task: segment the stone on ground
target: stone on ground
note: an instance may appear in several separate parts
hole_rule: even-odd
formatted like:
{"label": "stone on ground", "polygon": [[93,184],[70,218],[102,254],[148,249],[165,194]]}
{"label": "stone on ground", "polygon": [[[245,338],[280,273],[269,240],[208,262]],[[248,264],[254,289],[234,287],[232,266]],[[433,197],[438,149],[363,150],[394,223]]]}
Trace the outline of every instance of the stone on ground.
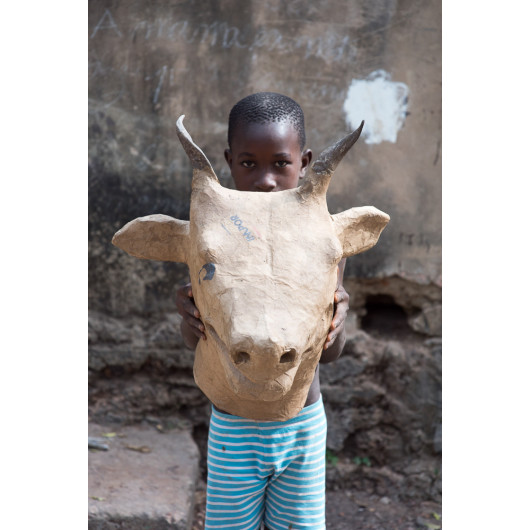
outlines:
{"label": "stone on ground", "polygon": [[149,426],[107,427],[89,423],[88,438],[97,438],[108,446],[108,450],[90,450],[88,456],[89,530],[189,530],[192,524],[195,487],[198,474],[199,456],[196,444],[188,431],[179,429],[163,432]]}

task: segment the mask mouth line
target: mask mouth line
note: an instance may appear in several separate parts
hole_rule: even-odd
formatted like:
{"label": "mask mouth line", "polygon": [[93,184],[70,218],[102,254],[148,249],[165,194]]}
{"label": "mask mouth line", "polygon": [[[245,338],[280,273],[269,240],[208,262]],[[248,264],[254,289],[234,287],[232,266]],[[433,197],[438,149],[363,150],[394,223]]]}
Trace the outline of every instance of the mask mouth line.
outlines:
{"label": "mask mouth line", "polygon": [[[292,384],[297,367],[292,368],[285,374],[274,379],[276,389],[270,387],[270,382],[268,385],[263,383],[253,381],[239,371],[232,361],[230,357],[228,349],[211,324],[205,323],[206,331],[213,339],[217,347],[219,354],[219,358],[227,376],[228,382],[232,390],[237,394],[241,394],[242,386],[244,394],[248,394],[257,400],[274,401],[279,399],[289,391]],[[290,383],[286,389],[286,384],[289,379]]]}

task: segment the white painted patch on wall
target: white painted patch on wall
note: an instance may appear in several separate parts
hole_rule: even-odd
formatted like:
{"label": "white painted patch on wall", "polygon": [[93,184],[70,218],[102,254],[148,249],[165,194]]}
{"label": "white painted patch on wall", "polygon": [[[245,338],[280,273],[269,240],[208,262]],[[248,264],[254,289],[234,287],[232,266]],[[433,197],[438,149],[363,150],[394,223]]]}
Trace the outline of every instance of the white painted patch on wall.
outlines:
{"label": "white painted patch on wall", "polygon": [[390,74],[383,70],[378,70],[369,74],[366,79],[352,79],[343,107],[346,117],[346,122],[353,130],[357,128],[362,120],[366,120],[361,138],[368,144],[380,143],[384,141],[396,142],[398,131],[402,128],[406,116],[409,90],[406,84],[398,82],[392,82]]}

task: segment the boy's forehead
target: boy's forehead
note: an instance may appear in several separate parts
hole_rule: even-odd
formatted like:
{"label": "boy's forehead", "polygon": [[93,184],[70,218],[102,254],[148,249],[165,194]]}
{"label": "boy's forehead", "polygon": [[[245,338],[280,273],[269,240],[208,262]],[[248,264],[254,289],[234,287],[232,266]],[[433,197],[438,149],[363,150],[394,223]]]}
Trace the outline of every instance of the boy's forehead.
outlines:
{"label": "boy's forehead", "polygon": [[237,142],[253,141],[254,140],[261,141],[272,140],[292,142],[299,145],[299,135],[291,121],[283,120],[279,121],[260,123],[255,122],[245,123],[241,123],[235,128],[232,143]]}
{"label": "boy's forehead", "polygon": [[295,128],[291,122],[287,120],[280,120],[282,121],[258,122],[241,122],[235,129],[235,134],[240,134],[267,135],[273,134],[290,135],[298,136]]}

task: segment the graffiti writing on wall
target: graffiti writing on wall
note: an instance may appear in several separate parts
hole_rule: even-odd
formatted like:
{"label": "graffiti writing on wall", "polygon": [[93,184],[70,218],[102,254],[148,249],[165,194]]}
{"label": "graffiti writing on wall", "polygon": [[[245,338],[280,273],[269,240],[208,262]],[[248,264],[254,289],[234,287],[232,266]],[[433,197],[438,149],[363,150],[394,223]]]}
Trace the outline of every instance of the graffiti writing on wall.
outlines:
{"label": "graffiti writing on wall", "polygon": [[431,239],[427,234],[423,233],[414,233],[400,232],[399,237],[399,243],[406,246],[411,247],[421,247],[425,248],[428,252],[431,248],[432,244]]}
{"label": "graffiti writing on wall", "polygon": [[159,18],[152,20],[141,20],[125,31],[114,18],[110,10],[106,9],[91,32],[90,39],[94,39],[103,32],[110,32],[117,38],[127,38],[131,40],[141,38],[147,41],[161,39],[228,49],[244,49],[251,51],[262,49],[268,52],[287,54],[297,53],[301,59],[317,57],[334,62],[351,61],[357,57],[357,48],[349,35],[329,31],[323,34],[311,35],[283,33],[277,28],[265,26],[239,28],[226,22],[217,20],[210,23],[195,24],[187,20],[173,20],[169,17]]}

